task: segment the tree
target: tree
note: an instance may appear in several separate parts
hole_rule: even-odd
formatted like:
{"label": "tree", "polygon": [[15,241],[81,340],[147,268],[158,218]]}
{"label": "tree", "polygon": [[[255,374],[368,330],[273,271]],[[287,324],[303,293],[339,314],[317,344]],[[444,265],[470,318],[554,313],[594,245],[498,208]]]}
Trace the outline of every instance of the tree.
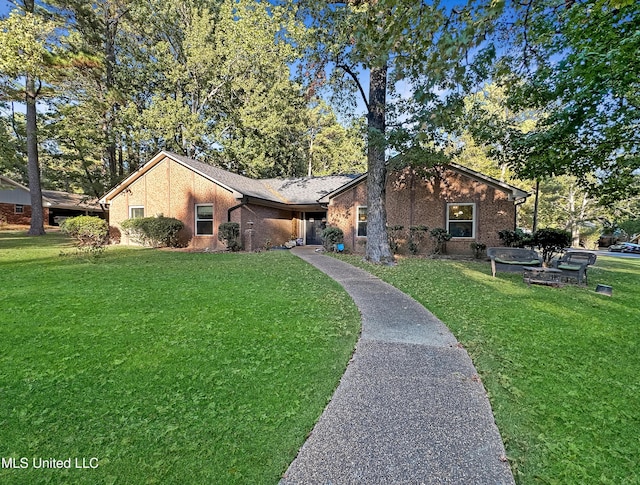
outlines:
{"label": "tree", "polygon": [[28,185],[28,176],[25,161],[26,157],[25,134],[26,127],[23,114],[16,113],[12,102],[10,103],[4,103],[0,102],[0,113],[7,116],[0,116],[0,170],[4,175],[25,185]]}
{"label": "tree", "polygon": [[[446,116],[432,116],[437,108],[455,104],[455,93],[442,102],[436,93],[436,88],[447,90],[464,82],[465,59],[471,59],[470,49],[479,46],[495,12],[489,7],[452,9],[435,3],[417,2],[399,4],[391,0],[334,2],[322,3],[301,1],[293,4],[299,7],[298,14],[309,28],[306,43],[306,62],[303,68],[310,90],[320,89],[330,71],[329,80],[340,100],[349,99],[349,95],[359,93],[366,107],[368,126],[367,151],[368,175],[367,179],[368,229],[365,258],[371,262],[391,264],[394,257],[389,247],[386,229],[385,187],[387,174],[386,155],[389,140],[393,138],[395,146],[418,144],[431,146],[438,130],[425,130],[446,119]],[[402,130],[396,130],[398,118],[390,125],[387,118],[404,111],[399,109],[389,110],[392,103],[387,98],[387,94],[404,107],[410,106],[394,88],[401,81],[407,82],[415,95],[414,99],[424,115],[410,118]],[[406,127],[411,124],[421,132],[420,136],[408,136]],[[364,84],[364,72],[368,73],[368,94]],[[396,133],[387,133],[387,126],[391,126]]]}
{"label": "tree", "polygon": [[307,176],[328,175],[342,173],[361,173],[366,171],[366,164],[364,138],[366,127],[364,118],[358,118],[351,121],[350,125],[346,127],[339,123],[335,113],[327,103],[318,98],[307,111],[306,135],[307,145]]}
{"label": "tree", "polygon": [[[594,236],[597,229],[598,217],[603,216],[603,211],[597,206],[596,202],[577,182],[576,177],[566,176],[557,176],[541,182],[538,215],[537,213],[538,224],[542,227],[554,227],[563,229],[571,233],[571,245],[576,247],[585,242],[585,237]],[[529,203],[522,206],[520,217],[531,227],[533,216],[533,204]]]}
{"label": "tree", "polygon": [[[52,77],[51,65],[53,61],[54,37],[56,26],[52,21],[45,20],[35,15],[35,7],[34,0],[24,0],[21,13],[14,9],[6,20],[2,20],[0,34],[0,72],[6,91],[16,94],[22,93],[26,108],[26,147],[28,163],[28,176],[32,211],[30,228],[28,234],[35,236],[44,234],[43,208],[40,175],[40,166],[38,154],[37,101],[41,93],[43,82]],[[24,88],[20,88],[18,84],[24,78]]]}
{"label": "tree", "polygon": [[492,175],[502,181],[514,182],[518,179],[529,185],[534,193],[531,229],[534,233],[538,227],[538,211],[541,182],[553,175],[551,161],[546,153],[536,155],[522,150],[520,140],[535,128],[536,121],[544,117],[542,113],[532,110],[521,112],[515,112],[509,108],[507,92],[504,88],[494,83],[484,85],[478,91],[464,98],[464,108],[458,119],[463,129],[456,140],[460,148],[453,158],[488,175]]}
{"label": "tree", "polygon": [[[107,175],[106,185],[112,185],[123,176],[122,157],[117,155],[121,146],[117,130],[122,98],[126,91],[123,87],[118,56],[118,51],[123,40],[122,32],[129,13],[139,2],[134,1],[106,0],[91,3],[80,0],[50,0],[58,5],[67,18],[66,26],[76,35],[70,36],[71,47],[77,55],[81,55],[92,62],[82,63],[83,72],[76,72],[77,76],[69,79],[67,85],[77,97],[81,98],[81,109],[73,110],[78,105],[77,100],[70,100],[72,111],[81,111],[84,118],[92,117],[92,127],[99,127],[100,137],[92,136],[95,151],[99,151]],[[90,185],[96,185],[94,180]]]}
{"label": "tree", "polygon": [[502,47],[505,54],[500,60],[496,74],[502,83],[509,86],[509,106],[518,111],[534,109],[547,114],[538,120],[534,129],[514,138],[513,148],[526,156],[531,166],[548,175],[572,174],[595,196],[606,202],[635,195],[640,188],[638,173],[640,166],[640,135],[637,129],[640,119],[640,63],[637,53],[640,49],[640,38],[637,34],[640,4],[627,0],[603,0],[569,1],[559,4],[547,0],[513,3],[511,20],[505,20],[505,32],[517,33],[508,37],[511,45]]}
{"label": "tree", "polygon": [[129,76],[127,84],[135,86],[120,110],[123,121],[131,126],[132,138],[127,145],[136,145],[147,151],[166,149],[223,166],[227,169],[254,176],[299,175],[304,172],[306,103],[300,86],[291,81],[289,65],[294,59],[295,49],[281,37],[283,31],[295,31],[296,27],[283,16],[278,6],[246,0],[235,2],[208,2],[196,0],[176,3],[155,0],[139,6],[144,15],[133,9],[127,17],[144,18],[146,22],[139,22],[136,42],[126,44],[121,55],[133,68],[120,74]]}

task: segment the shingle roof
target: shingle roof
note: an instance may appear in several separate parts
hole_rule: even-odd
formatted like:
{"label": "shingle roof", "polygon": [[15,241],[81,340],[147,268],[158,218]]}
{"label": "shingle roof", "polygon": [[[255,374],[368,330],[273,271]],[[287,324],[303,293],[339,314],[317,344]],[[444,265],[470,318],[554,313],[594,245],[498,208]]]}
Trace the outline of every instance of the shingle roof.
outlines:
{"label": "shingle roof", "polygon": [[260,180],[253,179],[227,171],[218,167],[194,160],[190,158],[166,151],[162,153],[212,180],[216,181],[244,195],[271,200],[275,195],[269,191]]}
{"label": "shingle roof", "polygon": [[339,175],[316,177],[308,177],[277,179],[253,179],[179,155],[169,152],[164,152],[167,156],[220,183],[244,195],[273,202],[295,205],[317,204],[319,199],[354,179],[357,175]]}
{"label": "shingle roof", "polygon": [[[83,194],[79,194],[50,190],[42,190],[43,203],[48,207],[76,210],[100,211],[102,210],[97,199],[93,197]],[[4,176],[0,176],[0,189],[7,188],[16,188],[29,194],[29,188]]]}
{"label": "shingle roof", "polygon": [[76,194],[58,191],[46,190],[42,190],[43,198],[53,207],[64,209],[99,211],[102,210],[97,199],[83,194]]}
{"label": "shingle roof", "polygon": [[[247,197],[262,200],[268,202],[289,205],[314,205],[328,202],[330,198],[351,186],[358,183],[366,178],[366,174],[358,175],[337,175],[317,177],[308,177],[277,179],[254,179],[241,175],[180,155],[171,152],[163,151],[158,154],[149,162],[104,196],[101,201],[106,203],[132,181],[165,157],[170,158],[206,178],[234,192],[237,198]],[[483,182],[490,184],[510,194],[515,198],[528,197],[528,193],[508,184],[503,183],[467,168],[456,164],[449,164],[447,167]]]}

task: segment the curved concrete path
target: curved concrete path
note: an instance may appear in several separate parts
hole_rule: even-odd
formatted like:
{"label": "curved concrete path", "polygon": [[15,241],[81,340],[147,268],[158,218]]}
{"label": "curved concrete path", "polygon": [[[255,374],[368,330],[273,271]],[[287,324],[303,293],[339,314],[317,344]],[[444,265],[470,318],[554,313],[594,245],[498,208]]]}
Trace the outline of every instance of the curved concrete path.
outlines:
{"label": "curved concrete path", "polygon": [[340,283],[354,300],[362,315],[362,333],[353,357],[333,397],[297,456],[281,480],[281,485],[300,484],[513,484],[514,480],[505,458],[505,451],[483,386],[468,355],[444,324],[413,299],[368,273],[336,259],[316,252],[314,247],[297,247],[292,252]]}

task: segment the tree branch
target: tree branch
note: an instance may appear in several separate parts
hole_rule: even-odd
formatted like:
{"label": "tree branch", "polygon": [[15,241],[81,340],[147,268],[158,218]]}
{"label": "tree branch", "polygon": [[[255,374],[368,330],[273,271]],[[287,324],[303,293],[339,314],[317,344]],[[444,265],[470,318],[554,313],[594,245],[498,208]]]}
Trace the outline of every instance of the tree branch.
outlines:
{"label": "tree branch", "polygon": [[355,72],[346,64],[337,64],[336,67],[341,69],[353,79],[361,95],[366,107],[368,112],[370,111],[370,107],[369,102],[363,87]]}

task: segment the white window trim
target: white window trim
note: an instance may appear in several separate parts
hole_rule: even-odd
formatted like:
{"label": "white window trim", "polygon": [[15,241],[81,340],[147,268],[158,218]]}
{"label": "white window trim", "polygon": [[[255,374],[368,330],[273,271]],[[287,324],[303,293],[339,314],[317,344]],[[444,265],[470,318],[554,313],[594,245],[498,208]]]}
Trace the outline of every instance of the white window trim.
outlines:
{"label": "white window trim", "polygon": [[[194,232],[195,236],[213,236],[215,231],[214,224],[214,213],[213,215],[214,203],[201,203],[194,205]],[[212,230],[211,234],[202,234],[198,233],[198,222],[208,222],[210,219],[198,219],[198,207],[202,206],[210,206],[212,209],[212,216],[211,220],[212,226]]]}
{"label": "white window trim", "polygon": [[132,214],[134,209],[143,209],[143,218],[144,216],[144,206],[142,205],[136,205],[132,206],[129,206],[129,218],[133,218],[133,214]]}
{"label": "white window trim", "polygon": [[[356,206],[356,210],[355,217],[356,221],[355,226],[355,236],[361,238],[365,238],[368,236],[362,236],[358,235],[359,231],[359,223],[360,225],[359,215],[360,209],[363,208],[367,209],[369,207],[365,205],[358,205],[360,206]],[[368,209],[367,211],[367,220],[363,222],[368,222]]]}
{"label": "white window trim", "polygon": [[24,214],[24,204],[15,204],[14,211],[15,214]]}
{"label": "white window trim", "polygon": [[450,222],[449,213],[450,206],[473,206],[473,216],[472,220],[453,220],[453,222],[472,222],[472,232],[471,236],[457,237],[452,237],[452,239],[475,239],[476,235],[476,230],[477,210],[476,203],[452,203],[447,203],[446,212],[446,228],[449,233]]}

